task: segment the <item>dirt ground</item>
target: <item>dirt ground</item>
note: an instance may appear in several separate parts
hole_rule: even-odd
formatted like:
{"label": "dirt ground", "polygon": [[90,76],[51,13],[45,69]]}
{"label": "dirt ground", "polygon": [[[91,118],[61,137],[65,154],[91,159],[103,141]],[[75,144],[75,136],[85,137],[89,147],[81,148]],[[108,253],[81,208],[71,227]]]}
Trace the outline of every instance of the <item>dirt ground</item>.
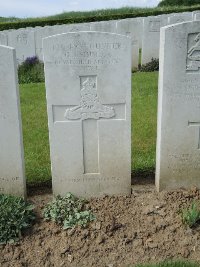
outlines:
{"label": "dirt ground", "polygon": [[53,198],[49,188],[31,189],[29,199],[36,205],[37,219],[35,225],[25,233],[22,241],[14,245],[6,245],[0,246],[0,267],[84,267],[123,267],[132,266],[137,263],[157,262],[168,259],[180,259],[200,261],[200,227],[191,230],[182,223],[179,211],[190,204],[194,200],[200,200],[200,191],[194,188],[189,191],[180,190],[176,191],[157,193],[155,190],[152,178],[144,181],[139,180],[133,187],[132,195],[128,197],[110,197],[106,196],[100,199],[97,198],[91,199],[88,205],[96,216],[97,220],[91,224],[87,229],[82,229],[78,228],[70,230],[64,231],[58,226],[50,222],[44,222],[41,213],[41,211],[45,204]]}

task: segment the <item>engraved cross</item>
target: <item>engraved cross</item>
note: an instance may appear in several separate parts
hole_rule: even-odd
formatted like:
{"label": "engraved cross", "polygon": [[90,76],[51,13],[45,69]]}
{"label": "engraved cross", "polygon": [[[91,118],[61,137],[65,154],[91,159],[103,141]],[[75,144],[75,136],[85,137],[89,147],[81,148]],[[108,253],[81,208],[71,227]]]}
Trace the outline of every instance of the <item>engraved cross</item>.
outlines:
{"label": "engraved cross", "polygon": [[125,103],[117,104],[102,104],[99,98],[97,90],[97,75],[91,75],[89,76],[80,76],[80,95],[81,97],[79,105],[63,106],[54,106],[54,122],[60,122],[64,121],[71,122],[75,122],[80,121],[82,125],[83,154],[83,174],[89,174],[100,173],[99,168],[99,125],[98,121],[110,119],[115,120],[121,120],[125,119]]}
{"label": "engraved cross", "polygon": [[200,149],[200,122],[190,122],[189,120],[188,125],[188,126],[197,127],[199,128],[199,132],[198,145],[198,149]]}

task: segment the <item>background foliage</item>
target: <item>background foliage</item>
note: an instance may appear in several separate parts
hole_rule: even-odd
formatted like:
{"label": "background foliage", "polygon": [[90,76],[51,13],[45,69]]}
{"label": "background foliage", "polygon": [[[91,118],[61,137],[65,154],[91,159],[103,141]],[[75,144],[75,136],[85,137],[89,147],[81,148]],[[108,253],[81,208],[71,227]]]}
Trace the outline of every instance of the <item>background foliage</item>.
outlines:
{"label": "background foliage", "polygon": [[34,56],[35,57],[30,57],[25,60],[18,68],[18,75],[19,83],[37,83],[44,82],[44,66],[43,62],[39,61],[39,59],[38,58]]}
{"label": "background foliage", "polygon": [[200,0],[162,0],[158,5],[158,7],[171,6],[187,6],[198,5],[200,4]]}
{"label": "background foliage", "polygon": [[[52,16],[39,18],[28,18],[24,19],[14,18],[6,18],[0,17],[0,31],[11,29],[16,29],[29,27],[44,26],[49,26],[65,24],[82,23],[92,22],[99,21],[116,20],[130,18],[138,17],[155,16],[163,14],[173,13],[177,13],[182,12],[200,10],[200,3],[195,6],[191,6],[187,7],[178,5],[179,6],[161,6],[154,8],[145,8],[127,7],[116,9],[107,9],[99,10],[84,12],[64,12],[60,14]],[[196,1],[192,0],[190,1]]]}

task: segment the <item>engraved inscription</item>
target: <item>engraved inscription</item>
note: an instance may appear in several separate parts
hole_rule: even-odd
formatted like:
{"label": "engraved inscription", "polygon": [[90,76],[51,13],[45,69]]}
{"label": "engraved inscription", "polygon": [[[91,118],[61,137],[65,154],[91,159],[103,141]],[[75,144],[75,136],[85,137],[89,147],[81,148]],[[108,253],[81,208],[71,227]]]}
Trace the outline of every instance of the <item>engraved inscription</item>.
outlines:
{"label": "engraved inscription", "polygon": [[[193,154],[189,154],[190,153],[186,154],[170,154],[169,157],[169,164],[168,168],[175,174],[175,172],[177,176],[182,176],[187,170],[188,172],[188,166],[190,166],[190,169],[198,171],[200,170],[200,163],[198,158],[196,159],[194,159]],[[178,161],[178,165],[177,163]]]}
{"label": "engraved inscription", "polygon": [[[120,114],[124,114],[125,108],[125,103],[121,104],[117,104],[117,110],[119,114],[117,114],[112,104],[103,105],[100,101],[97,91],[97,75],[90,75],[88,76],[80,76],[80,89],[81,101],[79,106],[74,106],[63,110],[61,107],[62,116],[65,120],[63,121],[71,121],[73,124],[73,121],[80,121],[82,125],[82,134],[83,146],[82,144],[83,152],[83,174],[99,174],[99,142],[98,119],[113,119],[114,120],[118,118]],[[123,117],[125,120],[125,115]]]}
{"label": "engraved inscription", "polygon": [[[94,176],[96,177],[92,176],[91,177],[89,176],[85,175],[81,178],[72,178],[68,179],[68,182],[75,183],[84,182],[88,182],[95,181],[99,180],[99,182],[104,182],[102,181],[106,182],[107,180],[107,182],[112,181],[114,182],[122,180],[121,178],[117,177],[102,177],[98,176],[100,177]],[[63,179],[61,179],[60,182],[65,182],[65,180]]]}
{"label": "engraved inscription", "polygon": [[22,33],[18,35],[17,35],[16,39],[17,37],[17,41],[18,43],[22,43],[26,45],[27,45],[28,41],[28,35],[26,33]]}
{"label": "engraved inscription", "polygon": [[184,102],[184,99],[193,99],[199,101],[200,95],[200,86],[198,81],[198,77],[193,77],[187,76],[186,78],[181,80],[174,84],[174,86],[169,88],[168,92],[169,94],[177,97],[181,97],[183,100]]}
{"label": "engraved inscription", "polygon": [[186,68],[187,71],[194,72],[199,71],[200,67],[200,33],[196,33],[192,34],[189,34],[188,37],[187,53]]}
{"label": "engraved inscription", "polygon": [[84,41],[80,41],[77,35],[77,40],[74,41],[74,43],[58,44],[53,44],[51,48],[53,52],[56,51],[56,57],[53,56],[48,62],[48,64],[61,65],[65,65],[72,66],[79,69],[81,67],[85,71],[94,71],[105,66],[118,64],[120,60],[116,52],[121,50],[125,50],[126,48],[124,44],[119,42],[115,42],[111,43],[103,42],[96,43]]}
{"label": "engraved inscription", "polygon": [[80,120],[92,119],[107,118],[111,118],[115,116],[115,111],[113,107],[109,107],[101,104],[97,92],[97,77],[95,76],[88,76],[84,77],[80,77],[81,97],[81,101],[79,106],[71,108],[66,110],[65,115],[64,115],[66,119],[73,120],[82,119]]}
{"label": "engraved inscription", "polygon": [[0,181],[5,182],[10,182],[10,181],[14,182],[17,181],[15,182],[19,181],[20,178],[18,177],[14,177],[10,178],[0,177]]}
{"label": "engraved inscription", "polygon": [[158,19],[158,21],[150,21],[149,24],[149,32],[160,32],[161,23]]}

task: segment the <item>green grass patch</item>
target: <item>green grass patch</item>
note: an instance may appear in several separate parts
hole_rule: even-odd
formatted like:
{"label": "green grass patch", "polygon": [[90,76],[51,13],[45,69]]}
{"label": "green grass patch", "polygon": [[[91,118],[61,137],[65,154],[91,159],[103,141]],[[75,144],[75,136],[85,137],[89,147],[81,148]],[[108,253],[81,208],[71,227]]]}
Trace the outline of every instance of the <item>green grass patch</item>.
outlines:
{"label": "green grass patch", "polygon": [[156,149],[156,141],[157,113],[157,101],[158,79],[158,72],[154,72],[150,73],[137,73],[133,74],[132,79],[132,171],[137,174],[143,173],[150,172],[154,171],[155,167]]}
{"label": "green grass patch", "polygon": [[[45,182],[51,179],[48,132],[47,119],[45,88],[44,83],[39,83],[35,84],[20,84],[21,108],[23,124],[23,130],[25,153],[25,158],[26,174],[28,183],[32,183]],[[137,174],[154,171],[155,167],[156,132],[157,94],[157,83],[158,75],[157,71],[152,73],[134,73],[132,77],[132,171]]]}
{"label": "green grass patch", "polygon": [[199,267],[200,265],[200,264],[196,263],[181,261],[177,261],[175,262],[164,262],[156,264],[147,264],[137,265],[134,267]]}
{"label": "green grass patch", "polygon": [[49,140],[48,133],[47,116],[46,105],[45,90],[44,83],[39,83],[37,84],[28,84],[20,85],[21,107],[23,126],[23,133],[25,153],[25,158],[26,174],[28,182],[30,183],[44,182],[51,179],[50,165],[49,148]]}

